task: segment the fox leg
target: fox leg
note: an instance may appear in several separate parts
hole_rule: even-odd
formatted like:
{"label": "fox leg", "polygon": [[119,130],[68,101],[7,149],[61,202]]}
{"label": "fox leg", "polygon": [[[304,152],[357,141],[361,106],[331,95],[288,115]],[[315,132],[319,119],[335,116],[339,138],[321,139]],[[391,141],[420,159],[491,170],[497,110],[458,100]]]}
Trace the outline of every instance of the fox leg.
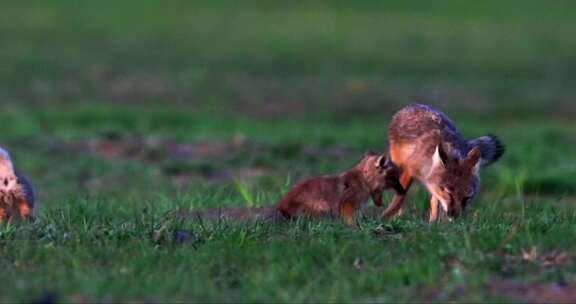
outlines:
{"label": "fox leg", "polygon": [[396,193],[392,201],[383,213],[383,216],[388,219],[392,218],[398,214],[401,210],[405,201],[406,196],[408,191],[412,184],[413,180],[412,176],[409,172],[405,171],[400,175],[400,182],[405,191],[404,190],[404,194],[400,194]]}
{"label": "fox leg", "polygon": [[17,208],[20,218],[25,219],[31,219],[32,217],[32,210],[29,205],[27,201],[26,201],[23,200],[18,203]]}
{"label": "fox leg", "polygon": [[382,199],[383,191],[379,190],[371,193],[371,196],[374,203],[376,207],[382,207],[383,205]]}
{"label": "fox leg", "polygon": [[436,221],[442,222],[446,222],[444,221],[448,220],[447,215],[443,208],[441,206],[440,208],[439,200],[433,196],[432,195],[430,202],[430,212],[429,223],[438,222]]}
{"label": "fox leg", "polygon": [[0,223],[2,223],[8,218],[8,214],[6,212],[4,208],[0,207]]}
{"label": "fox leg", "polygon": [[430,223],[435,222],[437,221],[438,217],[438,212],[439,202],[437,198],[433,195],[432,194],[430,201],[430,208],[429,221]]}
{"label": "fox leg", "polygon": [[297,216],[298,210],[300,208],[298,208],[300,204],[291,200],[287,200],[289,201],[284,201],[280,202],[277,208],[279,212],[283,215],[285,219],[291,219]]}
{"label": "fox leg", "polygon": [[447,214],[441,206],[438,209],[438,220],[441,222],[445,222],[450,220],[447,215]]}
{"label": "fox leg", "polygon": [[346,224],[350,226],[354,225],[355,219],[355,209],[354,205],[348,202],[346,202],[341,205],[340,210],[340,215]]}

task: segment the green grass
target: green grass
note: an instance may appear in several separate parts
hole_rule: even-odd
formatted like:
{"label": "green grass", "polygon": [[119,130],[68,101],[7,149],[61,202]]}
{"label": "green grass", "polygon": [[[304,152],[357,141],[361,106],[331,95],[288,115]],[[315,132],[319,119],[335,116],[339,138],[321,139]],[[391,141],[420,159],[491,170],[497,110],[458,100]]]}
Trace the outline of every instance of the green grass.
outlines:
{"label": "green grass", "polygon": [[[574,28],[575,6],[572,1],[438,1],[431,3],[403,1],[295,1],[291,2],[251,1],[240,6],[236,2],[126,1],[74,2],[60,1],[3,1],[0,12],[0,145],[10,150],[18,167],[30,177],[39,191],[38,219],[32,224],[13,224],[0,226],[0,300],[34,300],[53,294],[61,301],[97,300],[249,302],[316,302],[481,301],[519,298],[496,291],[494,285],[501,281],[534,284],[575,282],[576,269],[571,260],[549,266],[522,258],[523,252],[535,247],[541,255],[576,250],[576,175],[574,127],[573,77],[576,72]],[[221,206],[261,206],[275,203],[294,181],[310,176],[337,172],[351,166],[365,151],[386,149],[386,126],[393,112],[411,101],[431,103],[445,110],[469,138],[495,132],[508,147],[503,159],[482,172],[482,190],[466,216],[451,223],[430,225],[425,222],[428,196],[421,187],[413,188],[405,215],[390,222],[368,215],[356,230],[337,222],[302,220],[282,225],[261,223],[203,223],[166,216],[176,208],[205,208]],[[159,144],[167,141],[206,151],[179,155]],[[93,147],[110,141],[115,149],[127,143],[136,143],[118,156]]]}

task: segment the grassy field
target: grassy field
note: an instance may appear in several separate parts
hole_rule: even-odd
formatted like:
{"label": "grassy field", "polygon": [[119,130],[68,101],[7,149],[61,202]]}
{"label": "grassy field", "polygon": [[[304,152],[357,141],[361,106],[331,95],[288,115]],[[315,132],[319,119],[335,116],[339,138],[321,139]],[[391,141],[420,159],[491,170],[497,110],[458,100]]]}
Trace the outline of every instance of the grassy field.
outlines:
{"label": "grassy field", "polygon": [[[485,301],[489,300],[544,301],[576,300],[576,266],[573,260],[576,247],[576,111],[574,78],[576,74],[576,2],[570,1],[394,1],[250,1],[239,4],[235,1],[51,1],[2,1],[0,7],[0,145],[10,150],[18,167],[32,179],[40,195],[36,222],[0,226],[0,301],[83,301],[312,302]],[[464,134],[470,137],[497,133],[508,147],[502,160],[482,172],[482,190],[465,217],[448,224],[426,224],[427,193],[419,186],[410,194],[407,213],[390,222],[368,214],[356,230],[332,221],[300,221],[279,225],[263,223],[205,223],[168,216],[176,208],[198,209],[220,206],[261,206],[275,203],[292,183],[305,177],[347,170],[365,151],[386,149],[386,125],[394,111],[413,101],[433,104],[450,114]]]}

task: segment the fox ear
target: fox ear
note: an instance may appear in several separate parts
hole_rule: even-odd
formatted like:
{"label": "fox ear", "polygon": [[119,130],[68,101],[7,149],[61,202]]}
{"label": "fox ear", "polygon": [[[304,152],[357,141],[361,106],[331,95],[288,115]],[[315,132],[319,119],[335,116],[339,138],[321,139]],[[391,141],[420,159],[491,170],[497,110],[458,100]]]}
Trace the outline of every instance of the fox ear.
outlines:
{"label": "fox ear", "polygon": [[14,169],[10,155],[8,152],[0,147],[0,171],[6,171],[2,173],[14,172]]}
{"label": "fox ear", "polygon": [[471,168],[473,173],[476,174],[479,172],[481,160],[481,152],[480,147],[476,146],[469,152],[465,160],[465,163],[469,166],[467,167]]}
{"label": "fox ear", "polygon": [[0,148],[0,159],[7,160],[5,161],[10,161],[11,159],[10,154],[5,150],[1,147]]}
{"label": "fox ear", "polygon": [[381,154],[376,161],[376,167],[380,168],[384,168],[388,166],[390,163],[390,161],[386,154]]}
{"label": "fox ear", "polygon": [[435,152],[433,156],[433,167],[445,167],[445,166],[447,162],[448,158],[446,154],[443,149],[441,144],[438,144],[435,150]]}
{"label": "fox ear", "polygon": [[365,156],[374,156],[378,155],[377,153],[372,150],[368,150],[365,154]]}
{"label": "fox ear", "polygon": [[389,155],[385,154],[382,154],[382,159],[384,162],[383,167],[387,167],[393,164],[391,159]]}

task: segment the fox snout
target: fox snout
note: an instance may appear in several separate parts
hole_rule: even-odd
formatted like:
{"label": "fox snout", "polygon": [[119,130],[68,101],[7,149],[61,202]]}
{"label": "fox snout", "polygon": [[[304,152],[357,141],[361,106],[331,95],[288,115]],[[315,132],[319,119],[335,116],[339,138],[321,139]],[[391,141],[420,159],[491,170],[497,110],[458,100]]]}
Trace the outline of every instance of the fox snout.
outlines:
{"label": "fox snout", "polygon": [[452,218],[454,218],[458,217],[464,213],[469,203],[472,198],[473,197],[466,197],[459,199],[453,198],[455,197],[451,197],[448,206],[447,215]]}
{"label": "fox snout", "polygon": [[460,203],[454,202],[452,202],[449,206],[447,213],[447,215],[451,218],[455,218],[459,217],[462,212],[462,207],[461,209]]}

